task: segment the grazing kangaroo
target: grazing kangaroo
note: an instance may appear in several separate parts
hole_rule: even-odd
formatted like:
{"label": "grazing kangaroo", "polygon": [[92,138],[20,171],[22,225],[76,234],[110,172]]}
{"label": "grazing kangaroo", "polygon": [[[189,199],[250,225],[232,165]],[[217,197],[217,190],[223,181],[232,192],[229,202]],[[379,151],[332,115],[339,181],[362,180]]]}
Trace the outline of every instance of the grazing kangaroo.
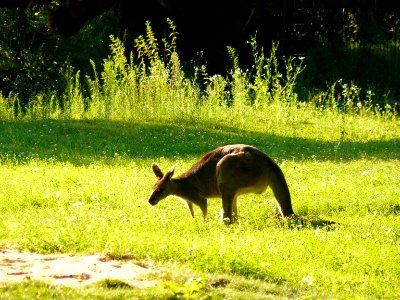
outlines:
{"label": "grazing kangaroo", "polygon": [[275,196],[279,211],[284,218],[294,214],[292,207],[290,193],[284,176],[278,165],[264,153],[253,146],[238,144],[219,147],[207,153],[201,158],[187,171],[176,178],[172,178],[175,166],[164,174],[156,164],[152,163],[152,168],[157,178],[148,201],[153,206],[163,199],[170,195],[175,195],[185,200],[192,217],[194,217],[193,204],[200,207],[205,219],[207,216],[207,197],[222,197],[223,212],[222,217],[224,221],[234,222],[237,217],[237,197],[242,194],[253,193],[262,193],[270,186]]}

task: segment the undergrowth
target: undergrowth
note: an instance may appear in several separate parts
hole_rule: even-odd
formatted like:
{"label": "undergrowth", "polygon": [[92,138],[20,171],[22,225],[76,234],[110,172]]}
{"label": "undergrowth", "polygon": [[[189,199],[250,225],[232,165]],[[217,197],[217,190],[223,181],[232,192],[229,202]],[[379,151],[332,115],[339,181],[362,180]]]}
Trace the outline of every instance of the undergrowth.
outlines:
{"label": "undergrowth", "polygon": [[25,107],[21,107],[18,94],[0,95],[0,118],[5,119],[100,119],[130,121],[138,120],[159,121],[183,120],[191,122],[219,118],[222,110],[234,115],[239,115],[246,111],[262,110],[277,103],[282,107],[292,107],[324,111],[329,110],[339,113],[362,114],[372,114],[390,118],[397,117],[397,105],[373,106],[373,91],[367,91],[365,100],[361,98],[360,88],[353,84],[345,83],[339,80],[326,90],[313,95],[310,91],[307,102],[300,102],[297,90],[305,88],[297,86],[297,79],[305,67],[300,59],[292,57],[278,59],[277,54],[278,45],[274,43],[268,56],[262,48],[258,48],[255,39],[251,40],[254,62],[253,69],[244,71],[240,67],[240,59],[232,47],[227,49],[232,59],[232,67],[227,76],[217,75],[209,76],[203,66],[197,69],[192,79],[184,74],[176,48],[177,34],[173,23],[169,21],[171,41],[164,40],[160,43],[153,33],[150,23],[146,23],[146,34],[135,39],[136,57],[131,53],[128,57],[121,41],[111,35],[111,54],[103,63],[100,73],[92,61],[93,75],[84,74],[84,81],[80,72],[67,68],[64,74],[67,88],[62,99],[51,94],[45,95],[39,94]]}

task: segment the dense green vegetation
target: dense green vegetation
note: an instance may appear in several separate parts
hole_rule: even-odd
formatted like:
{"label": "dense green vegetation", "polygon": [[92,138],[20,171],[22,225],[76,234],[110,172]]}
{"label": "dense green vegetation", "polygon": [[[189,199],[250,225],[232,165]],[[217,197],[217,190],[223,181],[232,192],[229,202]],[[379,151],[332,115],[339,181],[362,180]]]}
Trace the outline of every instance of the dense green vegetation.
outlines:
{"label": "dense green vegetation", "polygon": [[[290,57],[280,66],[274,51],[268,57],[254,47],[255,72],[251,74],[240,70],[235,63],[228,77],[216,76],[204,79],[201,69],[192,80],[184,75],[172,41],[166,48],[171,50],[165,60],[160,58],[157,43],[149,26],[147,35],[138,41],[139,58],[126,58],[124,49],[119,39],[112,39],[112,54],[94,74],[85,78],[87,88],[82,87],[79,72],[66,74],[67,89],[62,99],[52,93],[36,95],[27,107],[21,107],[17,94],[0,97],[0,246],[45,253],[104,253],[116,258],[125,258],[171,265],[171,273],[160,276],[163,283],[149,290],[140,290],[122,285],[116,288],[106,282],[80,290],[52,287],[34,281],[2,287],[2,297],[13,299],[22,295],[55,298],[177,297],[183,294],[187,297],[240,298],[395,298],[400,296],[399,281],[400,276],[399,161],[400,123],[395,109],[389,105],[379,106],[359,99],[356,86],[342,84],[342,92],[338,95],[334,86],[307,102],[300,101],[294,87],[304,65]],[[262,149],[278,162],[287,177],[297,218],[285,221],[277,218],[272,193],[242,196],[238,202],[239,222],[232,226],[222,225],[219,219],[221,200],[210,200],[209,220],[203,221],[199,212],[193,220],[182,204],[172,197],[151,208],[146,201],[155,178],[149,167],[154,160],[165,170],[178,162],[177,173],[184,171],[204,152],[222,144],[247,143]]]}
{"label": "dense green vegetation", "polygon": [[[214,30],[224,36],[232,30],[236,33],[248,18],[249,1],[237,0],[233,1],[218,1],[218,10],[213,17],[213,23],[206,26],[197,14],[198,24],[192,25],[190,17],[183,18],[176,29],[178,33],[177,50],[181,58],[185,52],[185,61],[181,62],[186,76],[196,76],[195,67],[201,68],[205,78],[219,73],[225,77],[226,66],[230,69],[228,44],[237,48],[239,55],[237,65],[246,72],[254,73],[251,56],[251,48],[247,42],[251,36],[257,36],[258,41],[268,52],[271,47],[271,41],[279,41],[280,60],[282,55],[290,56],[294,54],[303,57],[306,68],[299,76],[296,89],[300,101],[308,101],[313,98],[317,98],[326,90],[335,85],[334,94],[339,97],[350,85],[360,101],[370,100],[381,105],[399,103],[399,69],[399,13],[398,4],[394,0],[323,1],[306,0],[298,1],[255,0],[250,2],[258,4],[254,17],[257,22],[247,29],[246,36],[240,36],[241,41],[236,43],[219,44],[217,66],[200,59],[202,55],[194,50],[188,54],[191,40],[184,34],[187,27],[204,28],[203,39],[212,43],[212,38],[207,40],[207,33],[215,39]],[[25,107],[39,95],[54,95],[62,103],[69,76],[79,70],[81,89],[84,95],[87,89],[85,76],[93,76],[93,63],[98,70],[102,68],[103,60],[110,54],[108,47],[110,34],[121,39],[127,49],[127,57],[134,48],[136,38],[143,32],[145,16],[151,19],[159,37],[168,37],[170,32],[165,17],[153,16],[152,11],[137,9],[131,4],[126,8],[117,7],[88,22],[78,34],[68,38],[61,38],[49,30],[47,23],[48,9],[55,6],[58,1],[54,0],[50,6],[34,6],[27,10],[0,9],[0,75],[0,90],[4,98],[17,94],[21,106]],[[230,7],[226,22],[235,22],[234,26],[227,24],[225,29],[216,28],[224,4],[235,3],[231,6],[242,6],[243,10]],[[227,92],[231,92],[229,84],[225,88]],[[183,4],[184,9],[191,8]],[[186,1],[177,1],[182,4]],[[207,1],[208,5],[213,1]]]}

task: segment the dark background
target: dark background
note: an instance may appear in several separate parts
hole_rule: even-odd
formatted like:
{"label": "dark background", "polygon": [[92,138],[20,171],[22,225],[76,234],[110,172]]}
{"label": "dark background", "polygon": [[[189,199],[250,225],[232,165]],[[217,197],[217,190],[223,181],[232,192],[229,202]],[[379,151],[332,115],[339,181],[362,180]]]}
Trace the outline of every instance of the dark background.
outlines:
{"label": "dark background", "polygon": [[23,104],[29,103],[30,99],[36,94],[61,93],[65,90],[64,74],[80,70],[82,74],[92,74],[91,58],[100,69],[101,61],[110,54],[110,34],[119,37],[124,43],[128,52],[134,51],[134,40],[140,35],[145,33],[145,21],[150,20],[153,29],[160,42],[171,33],[166,22],[167,16],[174,21],[178,33],[177,50],[187,77],[191,75],[195,66],[205,65],[209,75],[226,73],[233,65],[226,46],[232,46],[239,55],[239,66],[243,69],[251,70],[253,62],[251,47],[248,42],[252,36],[256,36],[258,46],[268,53],[273,41],[279,42],[279,57],[296,56],[303,58],[306,68],[298,82],[298,87],[309,92],[325,89],[338,80],[355,84],[365,93],[373,91],[377,102],[388,101],[398,101],[400,93],[399,28],[400,1],[392,0],[327,0],[323,1],[309,0],[219,0],[187,1],[183,0],[123,1],[105,13],[86,22],[83,28],[71,36],[63,37],[51,31],[48,25],[49,9],[57,10],[60,6],[57,1],[41,0],[26,9],[27,0],[7,1],[1,2],[0,15],[0,92],[7,97],[10,92],[19,94]]}

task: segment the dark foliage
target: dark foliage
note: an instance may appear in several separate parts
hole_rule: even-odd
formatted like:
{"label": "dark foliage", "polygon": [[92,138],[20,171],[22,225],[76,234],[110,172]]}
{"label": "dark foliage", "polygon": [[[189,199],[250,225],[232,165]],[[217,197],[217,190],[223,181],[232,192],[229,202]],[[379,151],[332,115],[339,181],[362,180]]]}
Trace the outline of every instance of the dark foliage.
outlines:
{"label": "dark foliage", "polygon": [[[393,0],[359,0],[353,1],[279,0],[207,0],[201,1],[171,0],[134,1],[124,0],[99,1],[107,7],[108,12],[94,18],[97,13],[90,12],[96,0],[88,0],[85,9],[90,11],[83,21],[73,22],[73,27],[65,29],[65,34],[72,37],[61,37],[50,30],[48,26],[49,11],[52,28],[61,33],[60,25],[68,25],[68,18],[60,21],[66,13],[65,3],[74,3],[74,1],[28,0],[2,1],[0,7],[21,7],[0,9],[1,40],[0,45],[0,91],[6,96],[12,91],[20,94],[22,102],[27,103],[32,96],[39,93],[61,93],[64,89],[62,75],[72,67],[84,74],[91,72],[90,59],[99,64],[108,55],[109,34],[122,37],[129,51],[133,50],[134,39],[145,32],[145,21],[149,19],[158,38],[166,37],[170,34],[166,19],[171,18],[177,27],[179,56],[189,75],[193,65],[206,65],[209,74],[224,73],[232,64],[226,46],[236,48],[242,68],[252,68],[251,48],[248,42],[251,36],[257,35],[258,45],[268,51],[272,41],[280,41],[280,54],[304,56],[307,67],[301,82],[307,89],[322,88],[341,78],[346,81],[352,81],[365,90],[374,89],[381,94],[389,92],[394,98],[400,94],[399,27],[400,2]],[[105,2],[109,2],[113,8],[109,10]]]}

